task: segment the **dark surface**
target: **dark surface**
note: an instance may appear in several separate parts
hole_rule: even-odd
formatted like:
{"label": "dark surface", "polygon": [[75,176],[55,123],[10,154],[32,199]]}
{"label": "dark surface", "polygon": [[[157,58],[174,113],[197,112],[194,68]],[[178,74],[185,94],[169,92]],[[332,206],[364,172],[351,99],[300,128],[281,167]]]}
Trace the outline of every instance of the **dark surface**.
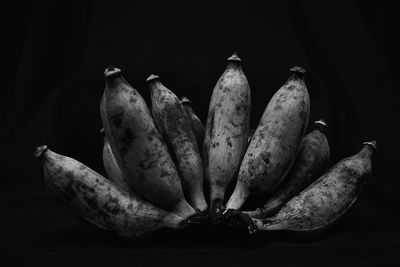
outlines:
{"label": "dark surface", "polygon": [[[37,1],[7,8],[6,31],[8,49],[3,51],[4,63],[8,71],[2,85],[1,123],[0,142],[2,179],[1,194],[4,200],[2,244],[6,245],[5,254],[16,262],[79,265],[84,263],[107,265],[138,266],[152,264],[196,266],[211,265],[264,265],[276,263],[328,264],[343,263],[362,265],[370,263],[399,263],[400,237],[398,208],[400,191],[397,169],[399,160],[397,139],[400,135],[397,127],[399,90],[399,48],[396,7],[386,3],[348,2],[340,4],[295,1],[263,4],[232,3],[207,5],[202,3],[181,5],[168,3],[97,3],[69,1],[62,4],[51,1]],[[212,89],[225,67],[225,59],[237,50],[250,84],[253,104],[250,124],[255,127],[270,97],[287,79],[289,69],[296,64],[307,69],[306,79],[311,99],[311,122],[323,117],[329,125],[328,131],[333,163],[360,150],[363,141],[378,140],[379,149],[373,159],[373,176],[354,208],[325,235],[305,244],[278,236],[264,235],[248,240],[235,232],[219,233],[211,231],[187,232],[159,232],[141,240],[122,240],[95,229],[76,218],[45,190],[39,163],[33,159],[34,146],[46,144],[56,152],[73,157],[104,175],[101,159],[102,143],[99,104],[104,85],[103,71],[109,63],[121,68],[126,79],[149,101],[145,80],[152,72],[159,75],[165,85],[179,96],[187,95],[201,120],[205,120]]]}

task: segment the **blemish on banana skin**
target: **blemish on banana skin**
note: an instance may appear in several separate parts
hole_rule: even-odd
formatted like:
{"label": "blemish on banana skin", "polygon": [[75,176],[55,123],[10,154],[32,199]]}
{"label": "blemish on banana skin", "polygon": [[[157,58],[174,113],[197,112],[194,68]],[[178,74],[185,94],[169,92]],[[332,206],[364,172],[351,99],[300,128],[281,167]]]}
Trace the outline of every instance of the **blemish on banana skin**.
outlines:
{"label": "blemish on banana skin", "polygon": [[111,120],[113,124],[116,128],[119,128],[120,127],[122,122],[123,112],[119,112],[121,113],[115,114],[115,115],[111,117]]}
{"label": "blemish on banana skin", "polygon": [[[91,186],[77,179],[76,178],[76,174],[70,172],[63,174],[68,181],[68,183],[64,184],[62,188],[56,187],[55,189],[60,193],[58,195],[65,204],[72,205],[74,209],[85,217],[89,216],[95,218],[95,220],[100,220],[105,227],[114,227],[114,218],[120,214],[124,214],[126,213],[124,209],[121,205],[119,199],[109,193],[105,196],[107,200],[100,199],[102,196],[94,187],[107,187],[103,190],[110,192],[110,186],[97,179],[98,183],[95,185]],[[121,191],[121,197],[128,197],[125,193]],[[84,205],[78,203],[87,203]]]}
{"label": "blemish on banana skin", "polygon": [[232,142],[230,137],[226,137],[226,142],[229,147],[232,148]]}
{"label": "blemish on banana skin", "polygon": [[121,139],[122,144],[125,146],[129,146],[135,140],[135,136],[133,130],[134,129],[129,128],[125,128],[124,133]]}
{"label": "blemish on banana skin", "polygon": [[[198,157],[200,163],[200,156],[198,150],[195,136],[192,132],[191,128],[190,123],[181,104],[177,101],[170,105],[172,103],[169,103],[164,107],[161,115],[161,119],[163,126],[168,134],[166,134],[168,142],[173,148],[173,153],[176,158],[181,158],[180,163],[184,165],[179,165],[180,171],[186,171],[182,169],[189,167],[192,163],[189,159],[193,157]],[[185,176],[189,175],[187,172]],[[196,175],[200,175],[197,172]]]}
{"label": "blemish on banana skin", "polygon": [[121,208],[120,203],[118,199],[109,195],[108,198],[107,202],[104,205],[102,209],[107,213],[110,214],[114,215],[114,216],[120,213],[121,213]]}
{"label": "blemish on banana skin", "polygon": [[215,148],[219,146],[219,142],[216,142],[212,144],[212,148]]}
{"label": "blemish on banana skin", "polygon": [[223,179],[212,179],[214,180],[210,180],[210,185],[214,187],[215,188],[225,188],[226,186],[226,185],[230,182]]}
{"label": "blemish on banana skin", "polygon": [[77,197],[77,195],[76,190],[75,190],[73,181],[75,178],[74,179],[74,174],[71,172],[66,172],[64,175],[69,182],[64,186],[64,191],[61,191],[61,200],[67,202],[65,203],[70,203],[71,201]]}
{"label": "blemish on banana skin", "polygon": [[129,99],[129,102],[133,104],[134,104],[138,101],[137,100],[136,98],[131,96]]}
{"label": "blemish on banana skin", "polygon": [[306,188],[307,185],[311,184],[314,180],[320,176],[327,160],[326,151],[321,135],[317,134],[313,131],[302,140],[299,150],[299,154],[295,161],[291,170],[287,176],[287,180],[280,185],[278,190],[274,194],[274,196],[267,205],[268,209],[265,213],[270,212],[268,211],[274,212],[278,211],[280,207],[297,193]]}
{"label": "blemish on banana skin", "polygon": [[[294,159],[296,149],[300,143],[305,129],[307,125],[309,111],[307,99],[308,95],[303,86],[293,85],[285,85],[284,89],[277,93],[274,97],[269,108],[270,111],[279,112],[276,114],[285,114],[286,110],[285,106],[292,102],[294,98],[302,98],[295,101],[296,105],[291,104],[292,108],[291,114],[299,114],[300,120],[293,116],[288,118],[289,119],[285,124],[280,120],[270,118],[267,120],[261,121],[252,139],[249,149],[260,151],[258,155],[249,155],[244,159],[248,162],[246,170],[242,170],[242,175],[251,177],[251,178],[244,178],[239,180],[250,180],[250,187],[254,193],[264,190],[261,188],[274,188],[292,163]],[[281,130],[288,127],[294,128],[297,124],[296,135],[289,138],[291,140],[290,144],[282,144],[277,148],[281,156],[285,156],[278,162],[276,162],[276,155],[266,154],[261,151],[268,151],[267,145],[265,141],[272,137],[278,140],[284,138],[284,131]],[[268,177],[268,182],[262,181]],[[264,185],[260,187],[261,183]]]}
{"label": "blemish on banana skin", "polygon": [[225,93],[227,93],[231,91],[231,89],[229,87],[221,85],[220,87],[220,91],[221,90]]}
{"label": "blemish on banana skin", "polygon": [[207,126],[209,127],[205,130],[207,131],[206,136],[203,143],[203,167],[204,173],[209,179],[210,174],[208,173],[209,167],[209,157],[208,153],[209,149],[214,126],[215,112],[213,108],[209,113],[208,116],[210,122]]}

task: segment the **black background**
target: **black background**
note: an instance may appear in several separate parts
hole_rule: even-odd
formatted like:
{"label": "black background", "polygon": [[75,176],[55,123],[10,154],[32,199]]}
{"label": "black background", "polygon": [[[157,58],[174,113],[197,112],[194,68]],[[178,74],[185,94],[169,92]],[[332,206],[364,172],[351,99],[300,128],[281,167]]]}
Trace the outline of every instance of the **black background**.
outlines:
{"label": "black background", "polygon": [[[398,204],[400,189],[396,169],[399,161],[397,137],[398,110],[399,46],[396,7],[381,1],[372,4],[362,1],[340,3],[288,1],[276,1],[268,3],[223,2],[213,3],[130,2],[37,1],[17,4],[3,11],[7,13],[3,36],[7,49],[3,51],[3,65],[7,71],[2,83],[1,128],[0,144],[2,179],[1,193],[6,208],[2,218],[5,223],[2,240],[13,259],[37,263],[108,263],[138,266],[156,263],[170,265],[244,265],[282,263],[345,263],[358,264],[394,262],[400,247]],[[270,97],[286,80],[290,66],[299,65],[307,70],[307,83],[311,100],[311,122],[322,117],[327,119],[333,163],[358,151],[363,141],[378,140],[379,148],[373,158],[373,175],[354,208],[324,236],[310,243],[303,244],[266,236],[256,242],[247,242],[230,234],[220,235],[213,232],[195,233],[176,233],[162,232],[143,240],[121,240],[83,223],[60,204],[45,189],[39,164],[32,157],[35,146],[45,144],[58,153],[74,157],[104,175],[101,158],[102,144],[99,104],[104,85],[103,72],[109,63],[122,69],[127,80],[148,100],[145,78],[152,73],[158,74],[166,85],[179,96],[185,95],[190,98],[199,117],[204,121],[213,87],[225,68],[225,61],[235,50],[241,58],[252,92],[251,125],[255,127]]]}

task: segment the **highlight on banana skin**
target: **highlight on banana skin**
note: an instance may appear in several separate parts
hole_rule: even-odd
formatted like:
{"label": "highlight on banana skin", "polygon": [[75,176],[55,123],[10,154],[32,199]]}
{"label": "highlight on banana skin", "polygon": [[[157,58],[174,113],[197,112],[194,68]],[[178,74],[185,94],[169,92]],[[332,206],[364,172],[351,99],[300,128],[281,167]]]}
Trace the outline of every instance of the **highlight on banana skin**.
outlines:
{"label": "highlight on banana skin", "polygon": [[322,233],[351,209],[362,189],[371,177],[372,156],[377,147],[377,141],[360,142],[359,151],[351,151],[338,162],[330,163],[329,126],[323,118],[310,123],[310,97],[306,83],[306,71],[297,65],[289,69],[287,80],[274,93],[271,99],[264,99],[265,109],[255,128],[250,128],[251,98],[251,88],[242,65],[242,59],[235,53],[226,59],[226,66],[213,88],[206,119],[203,124],[197,113],[200,109],[187,96],[177,96],[166,80],[154,74],[147,77],[147,89],[150,95],[150,103],[146,102],[139,92],[124,77],[121,69],[109,65],[104,72],[104,91],[98,105],[102,122],[104,176],[75,159],[55,152],[45,145],[38,146],[33,155],[41,163],[46,187],[75,214],[95,226],[120,236],[133,237],[142,236],[164,228],[179,230],[200,227],[226,227],[253,234],[270,232],[300,234],[301,238]]}

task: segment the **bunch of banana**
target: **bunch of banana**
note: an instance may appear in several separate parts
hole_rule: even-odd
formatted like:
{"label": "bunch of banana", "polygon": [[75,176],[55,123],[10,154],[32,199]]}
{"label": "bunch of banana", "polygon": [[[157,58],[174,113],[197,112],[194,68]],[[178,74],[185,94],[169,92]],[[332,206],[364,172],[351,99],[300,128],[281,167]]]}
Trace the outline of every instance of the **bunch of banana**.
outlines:
{"label": "bunch of banana", "polygon": [[341,217],[352,207],[361,189],[371,174],[371,158],[377,142],[365,142],[360,152],[337,163],[329,169],[330,149],[326,134],[328,125],[322,120],[314,122],[314,128],[306,135],[310,112],[310,100],[304,77],[306,71],[299,67],[291,67],[288,81],[272,96],[255,130],[249,128],[251,105],[250,86],[242,68],[241,60],[235,53],[227,59],[226,69],[214,86],[205,127],[195,113],[189,100],[185,96],[180,99],[163,84],[158,76],[152,75],[147,79],[151,100],[151,110],[140,94],[124,78],[120,69],[109,66],[105,71],[105,88],[100,105],[100,112],[103,125],[103,162],[107,179],[75,159],[52,152],[46,145],[37,147],[34,156],[42,161],[45,184],[53,193],[79,216],[97,226],[122,236],[139,236],[161,228],[184,229],[189,225],[209,224],[223,226],[244,226],[249,233],[257,232],[282,231],[309,235],[324,230]]}

